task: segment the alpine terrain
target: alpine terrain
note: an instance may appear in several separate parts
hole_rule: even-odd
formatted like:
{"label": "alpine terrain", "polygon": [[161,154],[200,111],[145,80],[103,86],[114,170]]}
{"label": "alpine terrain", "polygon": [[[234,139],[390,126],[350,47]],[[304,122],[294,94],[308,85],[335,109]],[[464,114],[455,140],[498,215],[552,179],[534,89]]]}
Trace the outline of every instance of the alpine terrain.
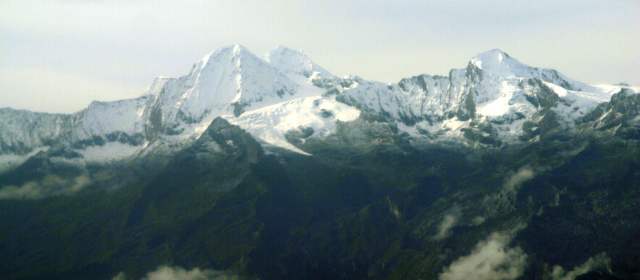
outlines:
{"label": "alpine terrain", "polygon": [[69,115],[0,108],[0,274],[2,279],[139,279],[161,274],[184,279],[563,279],[640,279],[640,88],[624,84],[594,85],[576,81],[555,70],[528,66],[498,48],[473,56],[462,68],[450,70],[446,76],[422,74],[386,84],[354,76],[337,77],[299,51],[280,46],[261,58],[239,44],[214,50],[195,63],[188,74],[178,77],[157,77],[139,98],[108,102],[95,101],[83,110]]}

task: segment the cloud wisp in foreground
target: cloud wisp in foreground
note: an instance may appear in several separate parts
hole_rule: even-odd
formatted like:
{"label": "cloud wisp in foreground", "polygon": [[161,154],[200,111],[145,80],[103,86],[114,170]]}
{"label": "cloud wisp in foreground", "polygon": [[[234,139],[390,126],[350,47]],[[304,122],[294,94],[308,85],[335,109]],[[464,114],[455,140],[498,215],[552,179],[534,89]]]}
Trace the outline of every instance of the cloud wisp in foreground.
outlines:
{"label": "cloud wisp in foreground", "polygon": [[[168,266],[164,265],[159,267],[155,270],[147,273],[141,280],[235,280],[239,279],[237,276],[221,271],[207,269],[203,269],[196,267],[188,270],[178,266]],[[123,280],[132,279],[127,277],[125,273],[121,272],[111,279],[114,280]]]}
{"label": "cloud wisp in foreground", "polygon": [[437,241],[445,239],[451,235],[451,229],[457,225],[459,221],[461,214],[461,210],[456,206],[449,210],[449,213],[445,214],[441,221],[438,225],[437,232],[433,238],[433,239]]}
{"label": "cloud wisp in foreground", "polygon": [[27,182],[19,186],[12,185],[6,186],[0,186],[0,200],[28,200],[41,199],[46,197],[62,195],[70,195],[79,192],[90,184],[90,179],[87,175],[82,175],[69,179],[54,175],[48,175],[41,179]]}
{"label": "cloud wisp in foreground", "polygon": [[439,280],[462,280],[466,279],[487,280],[511,280],[516,279],[523,274],[527,263],[527,256],[523,250],[519,247],[511,248],[508,246],[512,239],[509,235],[501,233],[493,233],[485,240],[479,242],[469,255],[463,256],[452,262],[439,276]]}
{"label": "cloud wisp in foreground", "polygon": [[576,277],[594,270],[603,269],[609,270],[611,259],[604,253],[596,255],[590,258],[582,264],[575,267],[569,271],[565,271],[562,267],[557,265],[553,267],[552,276],[551,274],[553,280],[572,280],[576,279]]}

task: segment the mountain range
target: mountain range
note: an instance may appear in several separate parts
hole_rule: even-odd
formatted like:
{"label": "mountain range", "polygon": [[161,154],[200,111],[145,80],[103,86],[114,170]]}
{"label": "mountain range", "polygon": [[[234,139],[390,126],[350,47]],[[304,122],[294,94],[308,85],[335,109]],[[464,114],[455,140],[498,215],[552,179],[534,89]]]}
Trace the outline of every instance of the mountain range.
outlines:
{"label": "mountain range", "polygon": [[[0,165],[9,166],[21,162],[37,151],[63,147],[78,155],[78,159],[97,162],[127,159],[149,153],[160,146],[183,145],[197,138],[216,117],[221,117],[246,130],[262,143],[300,153],[307,153],[301,145],[307,138],[324,139],[335,133],[337,125],[365,120],[388,124],[413,142],[456,142],[469,145],[504,145],[533,141],[551,127],[572,130],[581,126],[598,105],[610,101],[614,94],[636,94],[639,88],[622,85],[591,85],[573,80],[554,70],[526,66],[499,49],[487,51],[473,57],[464,69],[451,69],[448,76],[420,75],[403,79],[394,85],[371,81],[355,76],[339,78],[315,63],[301,52],[282,47],[273,50],[263,59],[253,54],[240,44],[212,51],[195,64],[187,75],[176,78],[159,77],[155,79],[145,94],[138,98],[108,102],[92,102],[85,110],[72,114],[51,114],[0,108]],[[299,134],[305,137],[291,142],[286,136]]]}
{"label": "mountain range", "polygon": [[388,84],[352,75],[339,78],[301,52],[280,46],[261,58],[240,45],[231,45],[206,54],[184,77],[157,77],[140,97],[110,102],[93,101],[86,109],[68,115],[0,108],[0,273],[11,279],[136,279],[166,274],[177,278],[212,279],[636,279],[640,276],[640,112],[640,88],[624,84],[593,85],[572,79],[555,70],[528,66],[498,48],[475,55],[463,68],[450,70],[447,76],[421,74]]}

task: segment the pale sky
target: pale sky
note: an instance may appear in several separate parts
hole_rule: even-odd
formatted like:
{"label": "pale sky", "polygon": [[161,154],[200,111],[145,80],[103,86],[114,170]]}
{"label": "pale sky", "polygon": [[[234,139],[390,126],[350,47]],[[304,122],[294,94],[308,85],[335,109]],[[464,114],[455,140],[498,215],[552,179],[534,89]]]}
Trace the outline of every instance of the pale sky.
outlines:
{"label": "pale sky", "polygon": [[0,0],[0,106],[51,112],[71,112],[80,110],[93,100],[113,100],[140,96],[155,76],[177,76],[186,74],[192,64],[213,49],[236,43],[242,44],[260,56],[278,44],[302,50],[317,63],[337,75],[356,74],[365,78],[387,82],[395,82],[402,78],[422,73],[445,74],[452,68],[462,68],[473,55],[489,49],[500,48],[526,64],[554,68],[574,79],[591,83],[610,83],[625,82],[640,86],[640,0],[487,0],[439,0],[435,1],[403,0],[326,0],[304,1],[282,0],[212,0],[208,1],[182,0],[162,1],[140,0],[117,1],[103,0]]}

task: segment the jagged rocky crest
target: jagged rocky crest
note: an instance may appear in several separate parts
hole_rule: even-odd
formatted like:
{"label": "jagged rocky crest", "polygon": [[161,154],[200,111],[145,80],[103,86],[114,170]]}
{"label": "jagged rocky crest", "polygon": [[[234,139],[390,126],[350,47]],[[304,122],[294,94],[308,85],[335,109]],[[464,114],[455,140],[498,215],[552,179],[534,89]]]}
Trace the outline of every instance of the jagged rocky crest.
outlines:
{"label": "jagged rocky crest", "polygon": [[[460,144],[498,147],[509,144],[536,141],[551,131],[561,129],[565,131],[592,129],[633,136],[638,120],[637,88],[626,86],[595,86],[572,80],[554,70],[527,66],[497,48],[474,56],[465,68],[451,70],[447,76],[422,75],[406,78],[394,84],[369,81],[356,76],[338,77],[316,64],[303,53],[283,47],[276,48],[263,59],[253,54],[243,46],[234,45],[214,51],[195,64],[187,75],[175,78],[156,78],[145,94],[139,98],[110,102],[92,102],[87,109],[73,114],[46,114],[6,108],[0,110],[0,170],[17,165],[35,153],[48,150],[71,150],[75,160],[100,163],[134,158],[161,151],[170,152],[186,146],[204,135],[216,118],[221,118],[244,129],[261,143],[304,154],[307,140],[319,141],[346,130],[337,128],[352,125],[362,127],[361,121],[368,122],[373,129],[378,122],[392,126],[388,133],[404,135],[413,143],[455,142]],[[359,141],[376,143],[372,137],[356,137]]]}

